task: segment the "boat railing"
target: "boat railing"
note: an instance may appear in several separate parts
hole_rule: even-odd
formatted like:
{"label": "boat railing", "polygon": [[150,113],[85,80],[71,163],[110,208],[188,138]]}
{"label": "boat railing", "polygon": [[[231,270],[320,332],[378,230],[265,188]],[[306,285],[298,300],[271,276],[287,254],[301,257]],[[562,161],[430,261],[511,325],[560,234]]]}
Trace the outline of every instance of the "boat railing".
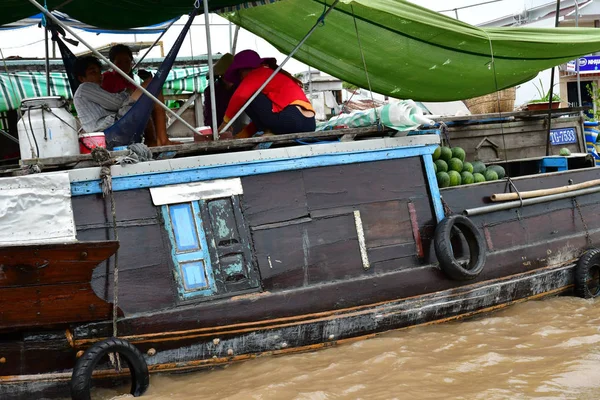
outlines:
{"label": "boat railing", "polygon": [[[314,132],[308,132],[238,139],[195,142],[149,148],[155,160],[165,159],[184,156],[195,156],[199,155],[264,149],[271,146],[278,147],[298,146],[308,144],[317,144],[309,142],[313,140],[325,146],[329,143],[336,143],[373,138],[390,137],[396,137],[425,134],[439,134],[439,130],[432,128],[407,132],[402,132],[379,126],[372,127],[339,129]],[[90,153],[70,156],[45,158],[38,158],[21,160],[21,165],[30,166],[41,164],[45,167],[79,167],[80,162],[82,167],[89,167],[93,159]],[[113,158],[129,155],[129,150],[111,151],[110,153]]]}
{"label": "boat railing", "polygon": [[[350,128],[278,135],[226,140],[193,142],[174,145],[154,147],[150,149],[155,160],[162,160],[172,158],[264,149],[270,147],[285,147],[319,143],[325,146],[329,143],[335,143],[386,137],[397,137],[413,135],[434,134],[440,135],[444,126],[487,124],[495,124],[520,120],[564,117],[580,113],[586,108],[573,107],[552,110],[550,114],[547,110],[473,115],[467,116],[456,116],[436,118],[436,124],[431,126],[420,126],[418,130],[402,132],[382,126],[375,126],[356,128]],[[26,166],[42,165],[47,169],[60,169],[83,168],[95,165],[90,153],[70,156],[20,160],[21,165]],[[112,158],[129,155],[129,150],[111,151]]]}

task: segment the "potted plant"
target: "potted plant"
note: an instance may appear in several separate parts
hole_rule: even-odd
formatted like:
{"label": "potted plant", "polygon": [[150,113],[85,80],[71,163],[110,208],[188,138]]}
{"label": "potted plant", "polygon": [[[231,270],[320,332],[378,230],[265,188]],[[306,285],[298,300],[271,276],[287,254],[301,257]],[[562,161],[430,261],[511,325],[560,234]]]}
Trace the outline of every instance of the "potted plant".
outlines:
{"label": "potted plant", "polygon": [[530,101],[527,105],[527,110],[540,110],[549,109],[551,104],[551,109],[558,109],[561,101],[560,96],[556,94],[552,94],[552,98],[550,101],[550,88],[546,93],[543,87],[542,79],[539,79],[539,87],[534,83],[540,97],[540,98]]}

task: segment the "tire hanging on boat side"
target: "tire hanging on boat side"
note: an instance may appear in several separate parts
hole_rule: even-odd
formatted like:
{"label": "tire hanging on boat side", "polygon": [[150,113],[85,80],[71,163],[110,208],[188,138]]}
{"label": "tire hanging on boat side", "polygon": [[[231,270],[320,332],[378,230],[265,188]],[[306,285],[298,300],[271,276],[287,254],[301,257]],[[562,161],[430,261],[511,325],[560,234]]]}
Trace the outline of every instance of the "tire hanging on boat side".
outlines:
{"label": "tire hanging on boat side", "polygon": [[588,299],[598,297],[600,294],[600,249],[590,249],[583,254],[578,261],[574,270],[575,294],[579,297]]}
{"label": "tire hanging on boat side", "polygon": [[[470,219],[462,215],[452,215],[447,217],[438,224],[435,231],[434,240],[434,245],[435,251],[440,267],[445,274],[452,279],[461,281],[475,279],[481,272],[485,264],[486,256],[486,247],[484,239],[480,232]],[[456,230],[460,231],[464,237],[469,247],[469,262],[465,265],[461,264],[454,256],[451,240]]]}
{"label": "tire hanging on boat side", "polygon": [[85,352],[77,361],[74,368],[70,384],[71,392],[71,396],[73,400],[91,400],[90,390],[92,374],[99,361],[104,357],[110,353],[118,353],[128,363],[132,381],[130,393],[135,397],[141,396],[147,389],[149,385],[149,376],[148,367],[143,355],[138,349],[129,342],[125,340],[112,337],[96,343],[89,348]]}

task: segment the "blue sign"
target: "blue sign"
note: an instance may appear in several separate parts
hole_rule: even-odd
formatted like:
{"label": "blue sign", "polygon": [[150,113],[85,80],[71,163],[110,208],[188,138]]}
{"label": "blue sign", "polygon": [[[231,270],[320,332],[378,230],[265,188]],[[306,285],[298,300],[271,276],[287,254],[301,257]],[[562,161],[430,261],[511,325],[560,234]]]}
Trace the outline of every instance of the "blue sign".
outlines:
{"label": "blue sign", "polygon": [[[600,56],[587,56],[579,58],[579,68],[581,73],[600,73]],[[567,71],[572,71],[573,73],[576,69],[575,61],[570,61],[567,65]]]}
{"label": "blue sign", "polygon": [[551,129],[550,133],[551,145],[558,145],[578,143],[577,142],[576,128],[564,128],[562,129]]}

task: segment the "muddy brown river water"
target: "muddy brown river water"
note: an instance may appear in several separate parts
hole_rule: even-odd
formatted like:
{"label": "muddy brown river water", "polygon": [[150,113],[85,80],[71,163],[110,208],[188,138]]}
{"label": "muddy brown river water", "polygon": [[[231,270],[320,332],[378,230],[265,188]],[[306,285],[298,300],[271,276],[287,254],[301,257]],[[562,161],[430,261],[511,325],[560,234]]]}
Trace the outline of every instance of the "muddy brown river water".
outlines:
{"label": "muddy brown river water", "polygon": [[[253,399],[260,400],[395,399],[600,399],[600,302],[568,297],[557,297],[515,305],[495,313],[463,321],[413,328],[384,334],[378,337],[311,353],[274,357],[266,357],[230,366],[224,369],[180,375],[153,375],[145,400],[188,399],[216,400]],[[127,396],[115,396],[115,392],[95,391],[93,399],[131,398]]]}

